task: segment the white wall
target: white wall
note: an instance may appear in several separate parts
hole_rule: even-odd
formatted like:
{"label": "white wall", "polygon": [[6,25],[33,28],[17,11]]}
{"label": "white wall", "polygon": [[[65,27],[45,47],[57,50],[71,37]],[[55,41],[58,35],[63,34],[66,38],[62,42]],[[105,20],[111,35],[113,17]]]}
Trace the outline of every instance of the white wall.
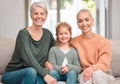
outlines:
{"label": "white wall", "polygon": [[111,13],[112,16],[111,20],[112,18],[112,32],[111,30],[112,34],[112,39],[120,39],[120,0],[112,0],[112,15]]}
{"label": "white wall", "polygon": [[25,27],[25,14],[24,7],[25,9],[24,5],[24,1],[26,0],[0,0],[0,38],[10,38],[15,39],[17,35],[18,31],[24,27]]}

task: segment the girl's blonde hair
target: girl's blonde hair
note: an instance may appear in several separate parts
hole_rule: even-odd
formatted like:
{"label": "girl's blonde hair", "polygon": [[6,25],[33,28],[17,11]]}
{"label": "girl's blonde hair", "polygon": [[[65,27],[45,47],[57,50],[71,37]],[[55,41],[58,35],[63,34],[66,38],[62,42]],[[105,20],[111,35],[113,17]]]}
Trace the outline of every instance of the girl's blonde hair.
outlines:
{"label": "girl's blonde hair", "polygon": [[[70,25],[66,22],[61,22],[57,24],[56,29],[56,36],[58,35],[59,29],[62,27],[66,27],[69,31],[71,35],[72,33],[72,29]],[[56,39],[56,45],[60,44],[59,43],[57,36]]]}

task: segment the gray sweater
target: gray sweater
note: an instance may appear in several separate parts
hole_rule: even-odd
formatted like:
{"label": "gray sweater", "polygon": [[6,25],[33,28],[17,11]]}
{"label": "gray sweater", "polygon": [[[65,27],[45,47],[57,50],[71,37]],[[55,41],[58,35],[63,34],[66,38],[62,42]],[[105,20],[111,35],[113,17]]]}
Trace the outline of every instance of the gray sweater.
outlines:
{"label": "gray sweater", "polygon": [[65,57],[67,57],[68,63],[68,65],[67,65],[69,69],[70,70],[74,70],[78,73],[80,73],[81,69],[79,59],[77,53],[77,52],[72,46],[71,49],[65,54],[59,47],[55,46],[57,47],[53,47],[50,49],[48,58],[49,62],[51,62],[53,64],[54,70],[55,70],[61,73],[61,66]]}

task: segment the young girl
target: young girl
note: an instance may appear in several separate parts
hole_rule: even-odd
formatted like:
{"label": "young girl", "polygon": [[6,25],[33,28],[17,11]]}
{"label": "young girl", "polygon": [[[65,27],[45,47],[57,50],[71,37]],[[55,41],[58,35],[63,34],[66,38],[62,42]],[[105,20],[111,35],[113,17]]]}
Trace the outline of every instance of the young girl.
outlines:
{"label": "young girl", "polygon": [[80,67],[78,56],[76,50],[72,47],[70,46],[69,42],[71,38],[72,33],[71,32],[71,27],[68,23],[64,22],[62,22],[58,24],[56,28],[56,35],[57,37],[56,46],[52,47],[50,50],[48,58],[49,62],[51,62],[53,65],[53,70],[50,71],[50,75],[56,79],[58,81],[66,81],[66,84],[76,84],[77,82],[77,74],[80,73],[81,68]]}

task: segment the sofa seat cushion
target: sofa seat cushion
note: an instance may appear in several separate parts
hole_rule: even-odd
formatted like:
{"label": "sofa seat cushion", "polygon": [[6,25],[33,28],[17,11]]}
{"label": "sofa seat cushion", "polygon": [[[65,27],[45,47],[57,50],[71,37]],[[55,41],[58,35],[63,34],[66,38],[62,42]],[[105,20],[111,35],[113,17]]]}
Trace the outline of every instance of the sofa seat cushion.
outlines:
{"label": "sofa seat cushion", "polygon": [[[60,81],[58,82],[56,83],[58,84],[66,84],[66,82]],[[79,84],[78,82],[77,84]]]}
{"label": "sofa seat cushion", "polygon": [[0,62],[0,73],[1,75],[4,71],[6,66],[10,60],[13,53],[15,44],[15,40],[11,39],[0,39],[0,59],[1,57]]}
{"label": "sofa seat cushion", "polygon": [[56,84],[67,84],[64,82],[60,81]]}
{"label": "sofa seat cushion", "polygon": [[115,81],[110,81],[109,84],[120,84],[120,80],[113,80]]}

